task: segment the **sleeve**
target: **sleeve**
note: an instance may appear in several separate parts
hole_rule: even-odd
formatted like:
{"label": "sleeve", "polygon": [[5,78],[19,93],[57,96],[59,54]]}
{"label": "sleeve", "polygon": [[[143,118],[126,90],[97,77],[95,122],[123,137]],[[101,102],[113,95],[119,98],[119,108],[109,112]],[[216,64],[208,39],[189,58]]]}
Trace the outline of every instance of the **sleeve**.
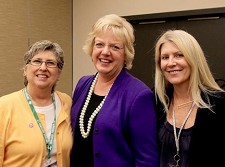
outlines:
{"label": "sleeve", "polygon": [[5,142],[5,137],[7,126],[6,124],[7,120],[6,122],[7,116],[5,114],[5,109],[4,107],[2,98],[0,98],[0,167],[3,167],[4,152],[5,148],[4,144]]}
{"label": "sleeve", "polygon": [[157,130],[156,121],[155,100],[154,95],[150,90],[146,89],[144,90],[139,92],[133,101],[131,108],[129,119],[129,132],[131,139],[132,144],[134,148],[134,151],[136,159],[136,167],[155,167],[159,166],[159,157],[157,143]]}

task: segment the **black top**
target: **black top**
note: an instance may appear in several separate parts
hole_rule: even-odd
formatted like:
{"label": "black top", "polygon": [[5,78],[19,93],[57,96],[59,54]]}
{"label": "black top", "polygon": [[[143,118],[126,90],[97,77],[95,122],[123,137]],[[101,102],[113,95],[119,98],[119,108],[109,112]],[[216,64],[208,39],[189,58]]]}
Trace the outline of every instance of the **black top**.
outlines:
{"label": "black top", "polygon": [[[207,99],[209,100],[212,107],[212,111],[206,108],[198,108],[194,125],[191,129],[191,136],[190,141],[188,147],[189,151],[184,153],[187,154],[186,159],[188,159],[188,167],[214,167],[221,166],[221,164],[224,164],[224,154],[220,154],[225,150],[225,136],[223,134],[225,127],[225,121],[224,123],[225,115],[225,92],[216,92],[212,95],[213,94],[206,94],[202,93],[201,95],[204,101],[208,103]],[[161,128],[165,123],[166,118],[166,114],[163,109],[162,103],[157,103],[158,135],[163,133]],[[165,148],[167,146],[163,146],[162,141],[166,142],[168,140],[158,138],[160,152],[162,152],[162,157],[166,155]],[[171,145],[174,145],[175,150],[175,144],[173,139]],[[171,156],[172,152],[171,154],[168,150],[168,155]],[[160,161],[161,164],[165,162]],[[170,94],[169,97],[173,97]],[[185,144],[180,144],[183,145]]]}
{"label": "black top", "polygon": [[[170,123],[166,121],[161,127],[159,131],[159,140],[161,144],[161,149],[160,166],[163,167],[171,167],[177,163],[174,160],[174,156],[176,153],[176,147],[175,143],[173,127]],[[179,142],[180,150],[180,157],[179,166],[182,167],[188,167],[188,153],[191,137],[192,128],[187,128],[189,129],[182,129],[180,136]],[[177,133],[178,135],[179,129],[179,128],[176,128]]]}
{"label": "black top", "polygon": [[[93,119],[92,126],[88,137],[87,138],[83,138],[81,135],[79,123],[79,121],[77,121],[74,134],[74,143],[72,148],[72,152],[70,161],[71,163],[71,167],[94,167],[93,158],[93,143],[92,139],[93,135],[93,127],[97,116]],[[104,96],[99,96],[93,93],[92,95],[88,106],[84,117],[84,126],[85,132],[87,129],[87,123],[91,115],[97,107],[101,102],[103,100]],[[81,112],[82,107],[80,110],[79,116]]]}

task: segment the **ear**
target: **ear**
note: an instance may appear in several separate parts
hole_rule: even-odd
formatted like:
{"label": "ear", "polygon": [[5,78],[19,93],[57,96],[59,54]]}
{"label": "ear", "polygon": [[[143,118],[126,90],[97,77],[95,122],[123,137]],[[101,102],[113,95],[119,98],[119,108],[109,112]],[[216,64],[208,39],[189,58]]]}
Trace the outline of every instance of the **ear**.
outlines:
{"label": "ear", "polygon": [[27,75],[26,70],[27,70],[27,66],[26,65],[23,69],[23,76],[26,76]]}
{"label": "ear", "polygon": [[60,68],[58,71],[58,76],[57,81],[59,81],[62,71]]}

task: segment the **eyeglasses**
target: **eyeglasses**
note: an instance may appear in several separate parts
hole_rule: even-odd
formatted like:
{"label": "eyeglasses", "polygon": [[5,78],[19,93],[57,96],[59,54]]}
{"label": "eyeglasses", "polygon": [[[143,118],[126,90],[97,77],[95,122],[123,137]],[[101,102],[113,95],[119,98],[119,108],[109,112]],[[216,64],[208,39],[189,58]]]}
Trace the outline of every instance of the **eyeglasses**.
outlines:
{"label": "eyeglasses", "polygon": [[36,66],[41,66],[44,62],[46,66],[50,68],[55,68],[59,65],[58,64],[56,61],[50,60],[44,61],[40,59],[30,59],[29,62],[31,65]]}
{"label": "eyeglasses", "polygon": [[[118,45],[120,44],[112,44],[108,45],[108,46],[111,51],[118,51],[124,48]],[[99,49],[103,49],[106,45],[107,47],[107,45],[101,42],[95,42],[94,47],[98,48]]]}

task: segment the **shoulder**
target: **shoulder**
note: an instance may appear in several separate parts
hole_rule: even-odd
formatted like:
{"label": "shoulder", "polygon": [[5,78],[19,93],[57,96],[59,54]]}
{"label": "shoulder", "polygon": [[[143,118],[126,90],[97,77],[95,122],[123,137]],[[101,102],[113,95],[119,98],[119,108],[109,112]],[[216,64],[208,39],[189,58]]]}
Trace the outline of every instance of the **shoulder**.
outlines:
{"label": "shoulder", "polygon": [[[219,112],[224,110],[225,106],[225,92],[219,91],[215,91],[211,93],[206,95],[203,95],[203,99],[207,99],[208,97],[208,100],[213,111],[217,113],[219,113]],[[223,111],[222,113],[224,113]]]}
{"label": "shoulder", "polygon": [[65,107],[66,107],[70,108],[72,104],[72,100],[71,96],[70,96],[67,94],[59,91],[55,91],[55,92],[59,98],[61,102],[61,104]]}
{"label": "shoulder", "polygon": [[89,81],[94,79],[95,75],[85,75],[87,76],[83,76],[79,79],[78,83],[81,84]]}
{"label": "shoulder", "polygon": [[96,76],[94,75],[85,75],[87,76],[83,76],[81,77],[76,85],[76,89],[79,89],[80,87],[84,87],[90,84],[94,78]]}
{"label": "shoulder", "polygon": [[63,92],[57,91],[54,92],[59,96],[60,99],[67,101],[71,101],[71,96],[70,96],[67,94]]}
{"label": "shoulder", "polygon": [[23,90],[19,90],[21,91],[18,91],[5,95],[1,97],[0,98],[0,120],[2,117],[5,121],[6,119],[6,117],[11,117],[12,113],[16,114],[16,115],[20,113],[21,112],[17,112],[18,108],[20,110],[25,108],[24,105],[26,105],[26,99],[23,93]]}
{"label": "shoulder", "polygon": [[221,103],[224,107],[225,105],[225,92],[216,92],[214,96],[212,98],[215,102],[216,103]]}
{"label": "shoulder", "polygon": [[9,93],[11,94],[4,95],[0,97],[0,104],[3,103],[8,103],[6,102],[11,103],[13,101],[18,101],[19,98],[20,100],[22,96],[23,98],[23,89],[20,90],[15,92]]}
{"label": "shoulder", "polygon": [[225,92],[221,91],[212,91],[214,92],[207,93],[207,97],[206,94],[201,95],[204,97],[202,98],[207,98],[208,97],[210,101],[210,102],[214,103],[212,102],[224,102],[225,104]]}
{"label": "shoulder", "polygon": [[118,76],[113,85],[110,91],[110,96],[116,96],[124,101],[122,102],[125,103],[136,104],[138,103],[142,105],[143,107],[146,106],[153,105],[154,99],[155,98],[153,93],[151,89],[143,82],[139,79],[133,76],[127,72],[126,72],[121,75]]}
{"label": "shoulder", "polygon": [[143,81],[136,77],[131,74],[125,70],[123,70],[120,75],[119,75],[117,80],[116,82],[120,85],[126,89],[126,88],[128,89],[132,89],[133,92],[148,92],[153,93],[150,87],[146,85]]}
{"label": "shoulder", "polygon": [[68,94],[60,91],[55,91],[55,92],[59,97],[70,98],[71,98]]}

